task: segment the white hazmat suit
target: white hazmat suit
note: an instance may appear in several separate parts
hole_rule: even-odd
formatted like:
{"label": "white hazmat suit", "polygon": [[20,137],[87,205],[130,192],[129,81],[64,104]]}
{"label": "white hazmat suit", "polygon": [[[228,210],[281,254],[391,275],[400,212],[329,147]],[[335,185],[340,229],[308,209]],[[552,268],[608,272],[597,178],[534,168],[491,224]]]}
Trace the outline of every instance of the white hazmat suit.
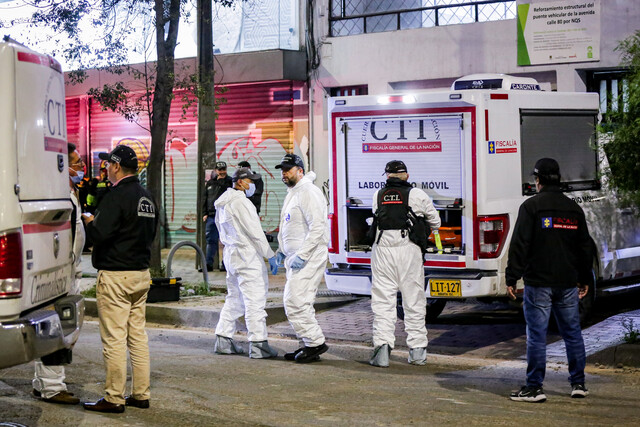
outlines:
{"label": "white hazmat suit", "polygon": [[[374,315],[373,326],[373,346],[377,347],[386,344],[392,349],[395,341],[395,335],[397,292],[401,292],[405,316],[404,321],[407,338],[407,345],[411,348],[426,348],[428,341],[425,323],[426,309],[423,257],[420,248],[409,240],[408,233],[401,230],[384,230],[381,237],[378,230],[371,257],[372,276],[371,303]],[[409,205],[415,214],[424,216],[432,229],[437,231],[441,224],[439,215],[428,195],[420,189],[414,188],[409,191]],[[378,191],[373,197],[373,213],[378,209]]]}
{"label": "white hazmat suit", "polygon": [[[298,337],[307,347],[316,347],[325,343],[325,337],[315,317],[314,302],[318,287],[323,277],[328,257],[329,228],[326,201],[320,189],[313,184],[316,177],[315,172],[309,172],[293,187],[289,189],[282,208],[278,238],[280,250],[285,256],[286,278],[284,302],[287,317]],[[297,257],[306,261],[302,269],[291,269],[291,263]]]}
{"label": "white hazmat suit", "polygon": [[267,341],[266,313],[265,309],[268,287],[268,276],[264,258],[272,258],[274,254],[267,241],[254,205],[246,196],[244,192],[230,188],[215,201],[216,212],[215,221],[219,231],[220,241],[224,246],[223,257],[227,271],[226,282],[228,291],[215,333],[223,337],[232,338],[236,331],[236,320],[244,315],[248,333],[248,339],[252,342]]}

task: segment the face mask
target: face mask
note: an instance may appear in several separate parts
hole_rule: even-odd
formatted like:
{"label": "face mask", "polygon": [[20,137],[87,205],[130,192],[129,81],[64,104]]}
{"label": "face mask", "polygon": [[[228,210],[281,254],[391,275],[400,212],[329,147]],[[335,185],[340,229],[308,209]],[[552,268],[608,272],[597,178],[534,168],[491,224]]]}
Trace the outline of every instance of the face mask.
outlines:
{"label": "face mask", "polygon": [[82,171],[76,171],[77,175],[78,176],[72,176],[70,177],[72,182],[75,184],[79,184],[82,180],[84,176],[84,172]]}
{"label": "face mask", "polygon": [[256,188],[254,183],[248,183],[249,187],[246,191],[245,189],[245,194],[247,197],[251,197],[254,195]]}

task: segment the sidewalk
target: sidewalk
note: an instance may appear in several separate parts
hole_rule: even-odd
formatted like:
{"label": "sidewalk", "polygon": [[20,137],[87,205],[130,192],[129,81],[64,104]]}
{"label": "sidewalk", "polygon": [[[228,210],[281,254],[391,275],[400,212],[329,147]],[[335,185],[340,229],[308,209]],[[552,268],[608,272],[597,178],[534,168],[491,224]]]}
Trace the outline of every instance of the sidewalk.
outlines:
{"label": "sidewalk", "polygon": [[[147,322],[194,328],[209,328],[214,329],[218,321],[220,312],[224,303],[226,287],[226,273],[216,270],[208,273],[209,289],[221,291],[219,296],[193,296],[181,297],[179,301],[152,303],[147,304]],[[171,277],[181,277],[182,284],[197,285],[204,282],[203,273],[196,270],[195,263],[196,252],[193,248],[185,247],[175,252],[171,265]],[[268,315],[267,320],[268,325],[286,322],[283,303],[284,287],[286,280],[284,269],[281,268],[276,276],[269,274],[269,289],[266,310]],[[352,295],[328,290],[323,279],[320,285],[314,307],[318,311],[346,304],[356,300]],[[95,285],[97,271],[91,264],[91,254],[84,253],[82,257],[81,266],[83,274],[81,290],[88,289]],[[97,317],[97,310],[94,299],[86,299],[86,311],[89,316]],[[162,249],[162,262],[166,264],[170,249]],[[244,325],[238,331],[243,331]]]}

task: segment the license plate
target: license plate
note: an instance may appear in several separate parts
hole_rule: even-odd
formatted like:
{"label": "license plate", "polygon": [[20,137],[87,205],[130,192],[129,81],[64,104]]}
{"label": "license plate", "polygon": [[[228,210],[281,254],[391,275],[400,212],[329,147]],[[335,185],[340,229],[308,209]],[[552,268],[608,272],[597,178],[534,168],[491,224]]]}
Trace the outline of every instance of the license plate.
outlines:
{"label": "license plate", "polygon": [[39,273],[33,276],[32,283],[31,303],[34,304],[40,303],[60,295],[66,292],[68,292],[71,279],[71,266],[66,266],[57,269]]}
{"label": "license plate", "polygon": [[429,282],[430,292],[430,296],[435,297],[461,297],[461,280],[447,280],[431,279]]}

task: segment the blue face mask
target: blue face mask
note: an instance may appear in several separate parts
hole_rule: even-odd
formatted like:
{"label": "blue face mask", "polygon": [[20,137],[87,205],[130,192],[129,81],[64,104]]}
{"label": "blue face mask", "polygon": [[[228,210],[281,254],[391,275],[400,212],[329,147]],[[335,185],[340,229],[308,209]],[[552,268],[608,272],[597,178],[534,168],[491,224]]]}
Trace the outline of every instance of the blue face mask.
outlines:
{"label": "blue face mask", "polygon": [[76,171],[77,175],[78,176],[72,176],[70,177],[71,181],[75,184],[79,184],[82,180],[84,176],[84,172],[82,171]]}
{"label": "blue face mask", "polygon": [[254,183],[249,183],[249,187],[245,192],[246,197],[251,197],[254,195],[256,188]]}

